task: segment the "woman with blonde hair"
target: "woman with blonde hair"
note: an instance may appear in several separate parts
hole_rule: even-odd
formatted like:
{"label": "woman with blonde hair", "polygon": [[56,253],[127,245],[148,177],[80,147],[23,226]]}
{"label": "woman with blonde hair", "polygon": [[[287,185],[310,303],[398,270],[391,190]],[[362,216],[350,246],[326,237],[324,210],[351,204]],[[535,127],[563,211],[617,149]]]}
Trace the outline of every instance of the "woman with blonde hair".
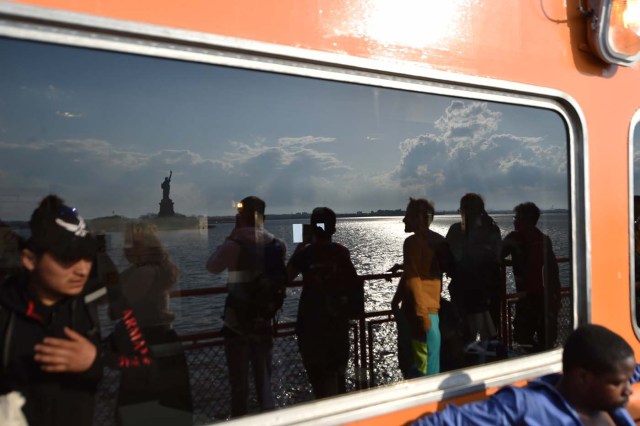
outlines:
{"label": "woman with blonde hair", "polygon": [[169,256],[165,248],[159,239],[156,226],[147,222],[133,222],[128,224],[125,231],[124,254],[130,265],[121,275],[123,295],[137,314],[138,321],[141,326],[169,326],[175,317],[169,307],[169,290],[177,283],[178,269]]}
{"label": "woman with blonde hair", "polygon": [[[170,420],[170,424],[192,424],[192,404],[190,392],[188,369],[182,346],[171,324],[175,317],[170,308],[169,299],[169,291],[176,283],[178,270],[159,238],[156,226],[147,222],[133,222],[128,224],[125,231],[124,254],[130,265],[121,275],[120,280],[124,306],[131,310],[138,323],[134,325],[124,320],[125,327],[120,327],[121,333],[142,335],[149,350],[149,365],[142,367],[135,365],[121,365],[122,373],[118,399],[118,411],[117,420],[119,424],[137,423],[141,424],[162,423]],[[136,351],[133,347],[117,349],[124,353]]]}

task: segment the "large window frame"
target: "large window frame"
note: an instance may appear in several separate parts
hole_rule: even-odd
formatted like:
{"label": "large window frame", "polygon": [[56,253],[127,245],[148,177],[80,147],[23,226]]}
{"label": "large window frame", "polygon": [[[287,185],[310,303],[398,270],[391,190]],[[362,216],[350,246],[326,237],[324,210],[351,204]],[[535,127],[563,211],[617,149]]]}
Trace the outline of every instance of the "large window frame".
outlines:
{"label": "large window frame", "polygon": [[[589,214],[588,155],[585,120],[577,103],[566,93],[553,89],[431,70],[415,64],[382,62],[213,35],[12,4],[2,3],[0,7],[0,36],[72,46],[255,70],[433,94],[462,97],[551,110],[559,114],[566,124],[568,144],[568,165],[570,198],[572,278],[571,288],[574,296],[572,318],[574,326],[590,321],[590,295],[591,291]],[[293,406],[285,413],[281,410],[230,422],[248,424],[340,424],[461,395],[470,392],[559,371],[561,367],[561,348],[551,351],[503,362],[460,370],[450,373],[350,394],[338,398]],[[640,122],[640,111],[633,119]],[[635,325],[636,334],[640,335],[640,329]]]}

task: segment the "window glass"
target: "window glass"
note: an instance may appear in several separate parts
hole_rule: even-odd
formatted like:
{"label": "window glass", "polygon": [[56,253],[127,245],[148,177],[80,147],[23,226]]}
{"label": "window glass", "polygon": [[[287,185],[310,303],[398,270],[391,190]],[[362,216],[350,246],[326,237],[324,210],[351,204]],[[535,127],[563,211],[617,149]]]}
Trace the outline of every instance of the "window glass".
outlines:
{"label": "window glass", "polygon": [[632,277],[632,293],[634,296],[632,303],[635,313],[636,326],[640,326],[640,292],[638,286],[640,283],[640,252],[640,242],[638,236],[640,229],[640,219],[639,221],[640,210],[640,124],[636,123],[633,130],[632,137],[632,153],[631,157],[632,165],[632,182],[631,191],[633,198],[631,207],[632,211],[632,221],[631,228],[633,232],[630,236],[631,240],[632,256],[633,261],[631,265]]}
{"label": "window glass", "polygon": [[[104,352],[110,355],[97,395],[98,424],[155,413],[159,405],[189,422],[205,423],[407,379],[433,373],[514,358],[560,346],[572,327],[571,225],[567,127],[561,116],[551,109],[474,99],[472,93],[457,97],[30,42],[0,38],[0,164],[1,274],[10,277],[24,269],[23,243],[30,240],[29,217],[46,195],[55,194],[77,209],[101,245],[83,292],[89,311],[96,310]],[[265,271],[285,249],[289,275],[297,280],[287,291],[272,334],[266,300],[276,300],[277,275]],[[330,212],[320,210],[307,234],[317,251],[294,243],[294,225],[308,224],[315,207],[328,207],[338,215],[333,236]],[[261,220],[259,202],[246,196],[257,196],[266,203],[264,227],[281,242],[269,247],[271,236],[254,230]],[[77,221],[67,220],[65,232],[78,234]],[[364,314],[360,310],[360,279],[364,284]],[[431,200],[435,215],[423,201],[410,202],[410,198]],[[66,254],[62,239],[54,248]],[[143,353],[137,335],[142,335],[146,346]],[[341,245],[323,245],[330,239]]]}

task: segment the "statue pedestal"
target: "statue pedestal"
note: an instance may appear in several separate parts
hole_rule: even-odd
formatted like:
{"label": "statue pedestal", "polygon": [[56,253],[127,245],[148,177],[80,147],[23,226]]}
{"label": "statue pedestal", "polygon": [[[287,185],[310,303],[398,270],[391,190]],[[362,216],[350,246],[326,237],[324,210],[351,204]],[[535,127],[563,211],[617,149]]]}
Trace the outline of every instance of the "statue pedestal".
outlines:
{"label": "statue pedestal", "polygon": [[160,207],[158,215],[160,217],[172,216],[175,214],[173,206],[174,204],[172,200],[168,198],[163,198],[165,199],[162,199],[160,203],[159,202]]}

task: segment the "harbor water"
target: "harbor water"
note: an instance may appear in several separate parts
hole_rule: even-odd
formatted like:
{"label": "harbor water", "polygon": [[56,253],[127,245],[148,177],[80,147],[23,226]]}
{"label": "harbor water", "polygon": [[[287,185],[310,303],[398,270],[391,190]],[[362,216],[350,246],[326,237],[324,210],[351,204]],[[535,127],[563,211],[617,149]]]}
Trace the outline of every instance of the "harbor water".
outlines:
{"label": "harbor water", "polygon": [[[402,245],[406,236],[401,216],[388,217],[359,217],[338,219],[337,228],[334,240],[349,248],[354,265],[360,275],[379,274],[384,272],[396,263],[402,263]],[[219,274],[210,274],[205,267],[207,259],[231,232],[234,223],[220,223],[207,230],[177,230],[160,232],[161,239],[181,272],[174,290],[194,289],[212,287],[224,287],[226,282],[226,272]],[[176,318],[174,326],[179,334],[221,329],[221,318],[225,295],[208,296],[176,298],[171,301]],[[556,256],[570,257],[569,218],[567,213],[543,213],[538,226],[551,238]],[[383,280],[368,280],[366,287],[366,311],[388,310],[397,283]],[[295,245],[292,240],[292,226],[296,220],[269,220],[267,216],[266,228],[287,244],[287,258],[294,251]],[[128,266],[123,253],[123,238],[121,233],[108,233],[107,238],[107,252],[121,271]],[[295,321],[300,288],[289,288],[280,318],[282,322]],[[437,215],[430,229],[445,236],[451,224],[459,221],[459,215]],[[511,214],[498,214],[493,216],[501,230],[503,237],[513,229]],[[562,286],[570,286],[570,263],[560,264]],[[508,290],[513,284],[510,268],[507,272]],[[445,292],[447,281],[445,277]]]}

